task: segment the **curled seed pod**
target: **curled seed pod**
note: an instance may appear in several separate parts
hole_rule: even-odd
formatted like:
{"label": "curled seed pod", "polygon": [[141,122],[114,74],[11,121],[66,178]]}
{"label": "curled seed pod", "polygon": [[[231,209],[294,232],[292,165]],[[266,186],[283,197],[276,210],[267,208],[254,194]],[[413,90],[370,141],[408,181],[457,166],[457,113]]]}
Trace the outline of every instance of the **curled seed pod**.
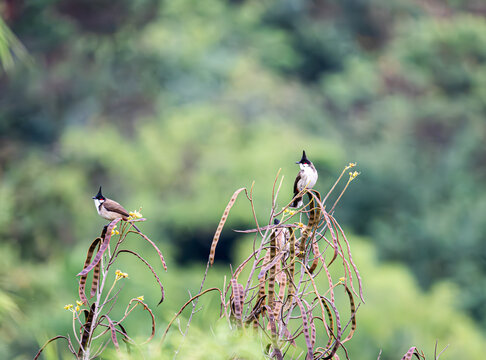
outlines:
{"label": "curled seed pod", "polygon": [[[87,274],[80,276],[78,291],[80,299],[85,305],[88,301],[85,294],[85,287],[87,278]],[[85,262],[83,268],[86,268],[89,264],[93,255],[96,246],[99,246],[101,240],[100,236],[93,241],[88,250]],[[93,277],[93,282],[95,281]]]}
{"label": "curled seed pod", "polygon": [[84,268],[77,276],[82,276],[88,274],[100,261],[104,253],[108,247],[111,237],[111,235],[112,231],[118,222],[122,220],[119,218],[114,220],[107,226],[107,229],[104,235],[102,244],[94,259],[92,263]]}
{"label": "curled seed pod", "polygon": [[210,265],[213,265],[215,256],[215,252],[217,244],[219,240],[222,230],[227,219],[230,211],[236,200],[240,192],[241,192],[246,189],[245,188],[241,188],[237,190],[236,190],[232,196],[221,218],[214,236],[212,241],[209,259]]}
{"label": "curled seed pod", "polygon": [[243,285],[237,283],[237,280],[233,278],[230,281],[232,289],[231,301],[231,305],[232,313],[236,320],[240,323],[242,322],[242,316],[244,297],[244,290]]}
{"label": "curled seed pod", "polygon": [[[274,265],[269,269],[268,274],[268,306],[273,313],[275,304],[275,276],[276,270]],[[276,243],[275,232],[272,232],[270,239],[270,262],[272,262],[276,255]]]}

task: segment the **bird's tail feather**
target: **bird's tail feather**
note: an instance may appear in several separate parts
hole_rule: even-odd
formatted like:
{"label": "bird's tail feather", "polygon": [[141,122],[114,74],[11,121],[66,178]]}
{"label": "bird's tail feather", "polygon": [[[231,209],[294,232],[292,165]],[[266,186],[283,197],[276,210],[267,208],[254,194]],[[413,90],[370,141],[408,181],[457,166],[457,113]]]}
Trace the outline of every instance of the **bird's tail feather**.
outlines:
{"label": "bird's tail feather", "polygon": [[298,197],[294,199],[294,200],[290,206],[292,208],[297,208],[302,206],[303,204],[302,197]]}

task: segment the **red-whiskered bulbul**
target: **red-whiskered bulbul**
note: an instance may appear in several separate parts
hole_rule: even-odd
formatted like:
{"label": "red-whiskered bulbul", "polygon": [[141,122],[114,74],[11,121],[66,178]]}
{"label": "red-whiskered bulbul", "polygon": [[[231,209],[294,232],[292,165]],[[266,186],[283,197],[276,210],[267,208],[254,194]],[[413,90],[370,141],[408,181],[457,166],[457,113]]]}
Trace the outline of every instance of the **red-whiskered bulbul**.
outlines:
{"label": "red-whiskered bulbul", "polygon": [[[113,200],[103,197],[101,190],[101,185],[97,194],[93,197],[96,209],[99,215],[105,219],[111,221],[120,218],[125,221],[127,221],[130,215],[128,211],[121,205],[117,202]],[[140,232],[140,230],[133,224],[132,224],[136,230]]]}
{"label": "red-whiskered bulbul", "polygon": [[[316,183],[318,178],[318,174],[316,169],[311,161],[307,159],[305,151],[303,151],[302,159],[295,164],[299,164],[301,170],[300,170],[295,180],[294,185],[294,197],[301,191],[305,188],[308,189],[312,189]],[[295,208],[301,207],[303,204],[302,196],[298,196],[300,197],[295,198],[290,207]]]}

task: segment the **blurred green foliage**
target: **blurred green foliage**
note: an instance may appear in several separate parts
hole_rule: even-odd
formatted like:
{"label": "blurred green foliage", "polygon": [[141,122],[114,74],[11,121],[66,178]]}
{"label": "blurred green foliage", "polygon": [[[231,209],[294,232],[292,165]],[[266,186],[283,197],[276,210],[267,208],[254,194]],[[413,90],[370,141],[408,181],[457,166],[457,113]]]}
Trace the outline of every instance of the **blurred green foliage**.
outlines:
{"label": "blurred green foliage", "polygon": [[[38,343],[71,327],[61,307],[76,295],[75,274],[79,271],[87,247],[104,223],[95,213],[91,198],[102,184],[106,195],[119,201],[130,210],[140,208],[149,221],[142,225],[168,256],[170,271],[161,278],[168,287],[166,301],[158,314],[161,324],[187,299],[187,287],[195,292],[201,268],[190,260],[206,258],[212,233],[233,190],[255,182],[256,211],[263,224],[269,211],[270,190],[279,167],[286,176],[282,190],[289,198],[300,152],[305,149],[319,170],[318,190],[326,191],[348,161],[357,161],[362,174],[345,196],[336,214],[340,223],[371,239],[380,259],[405,262],[425,292],[419,290],[404,268],[384,267],[371,255],[361,261],[368,302],[360,308],[358,331],[348,349],[375,358],[382,347],[384,359],[397,358],[414,344],[430,353],[435,341],[452,345],[441,358],[478,358],[486,322],[486,219],[485,171],[486,103],[486,7],[475,0],[412,2],[401,0],[304,1],[209,0],[205,2],[144,0],[117,1],[74,0],[6,1],[0,7],[2,17],[26,47],[34,61],[34,66],[19,64],[0,76],[0,228],[2,272],[0,287],[0,358],[32,358]],[[247,205],[235,205],[227,229],[249,226],[252,220]],[[229,260],[232,243],[242,241],[228,230],[216,255]],[[135,292],[157,291],[142,280]],[[131,325],[142,332],[144,325]],[[170,277],[171,272],[186,282]],[[479,331],[471,321],[483,326]],[[203,332],[207,324],[198,323]]]}

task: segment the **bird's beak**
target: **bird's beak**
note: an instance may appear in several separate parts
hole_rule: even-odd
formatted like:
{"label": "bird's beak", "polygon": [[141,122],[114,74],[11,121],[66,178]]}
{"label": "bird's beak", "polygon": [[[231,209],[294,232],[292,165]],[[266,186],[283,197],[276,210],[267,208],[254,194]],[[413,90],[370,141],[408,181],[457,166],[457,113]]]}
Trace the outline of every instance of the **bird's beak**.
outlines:
{"label": "bird's beak", "polygon": [[300,164],[300,161],[299,161],[297,162],[296,163],[296,164]]}
{"label": "bird's beak", "polygon": [[97,197],[95,196],[93,197],[91,198],[93,199],[97,199]]}

